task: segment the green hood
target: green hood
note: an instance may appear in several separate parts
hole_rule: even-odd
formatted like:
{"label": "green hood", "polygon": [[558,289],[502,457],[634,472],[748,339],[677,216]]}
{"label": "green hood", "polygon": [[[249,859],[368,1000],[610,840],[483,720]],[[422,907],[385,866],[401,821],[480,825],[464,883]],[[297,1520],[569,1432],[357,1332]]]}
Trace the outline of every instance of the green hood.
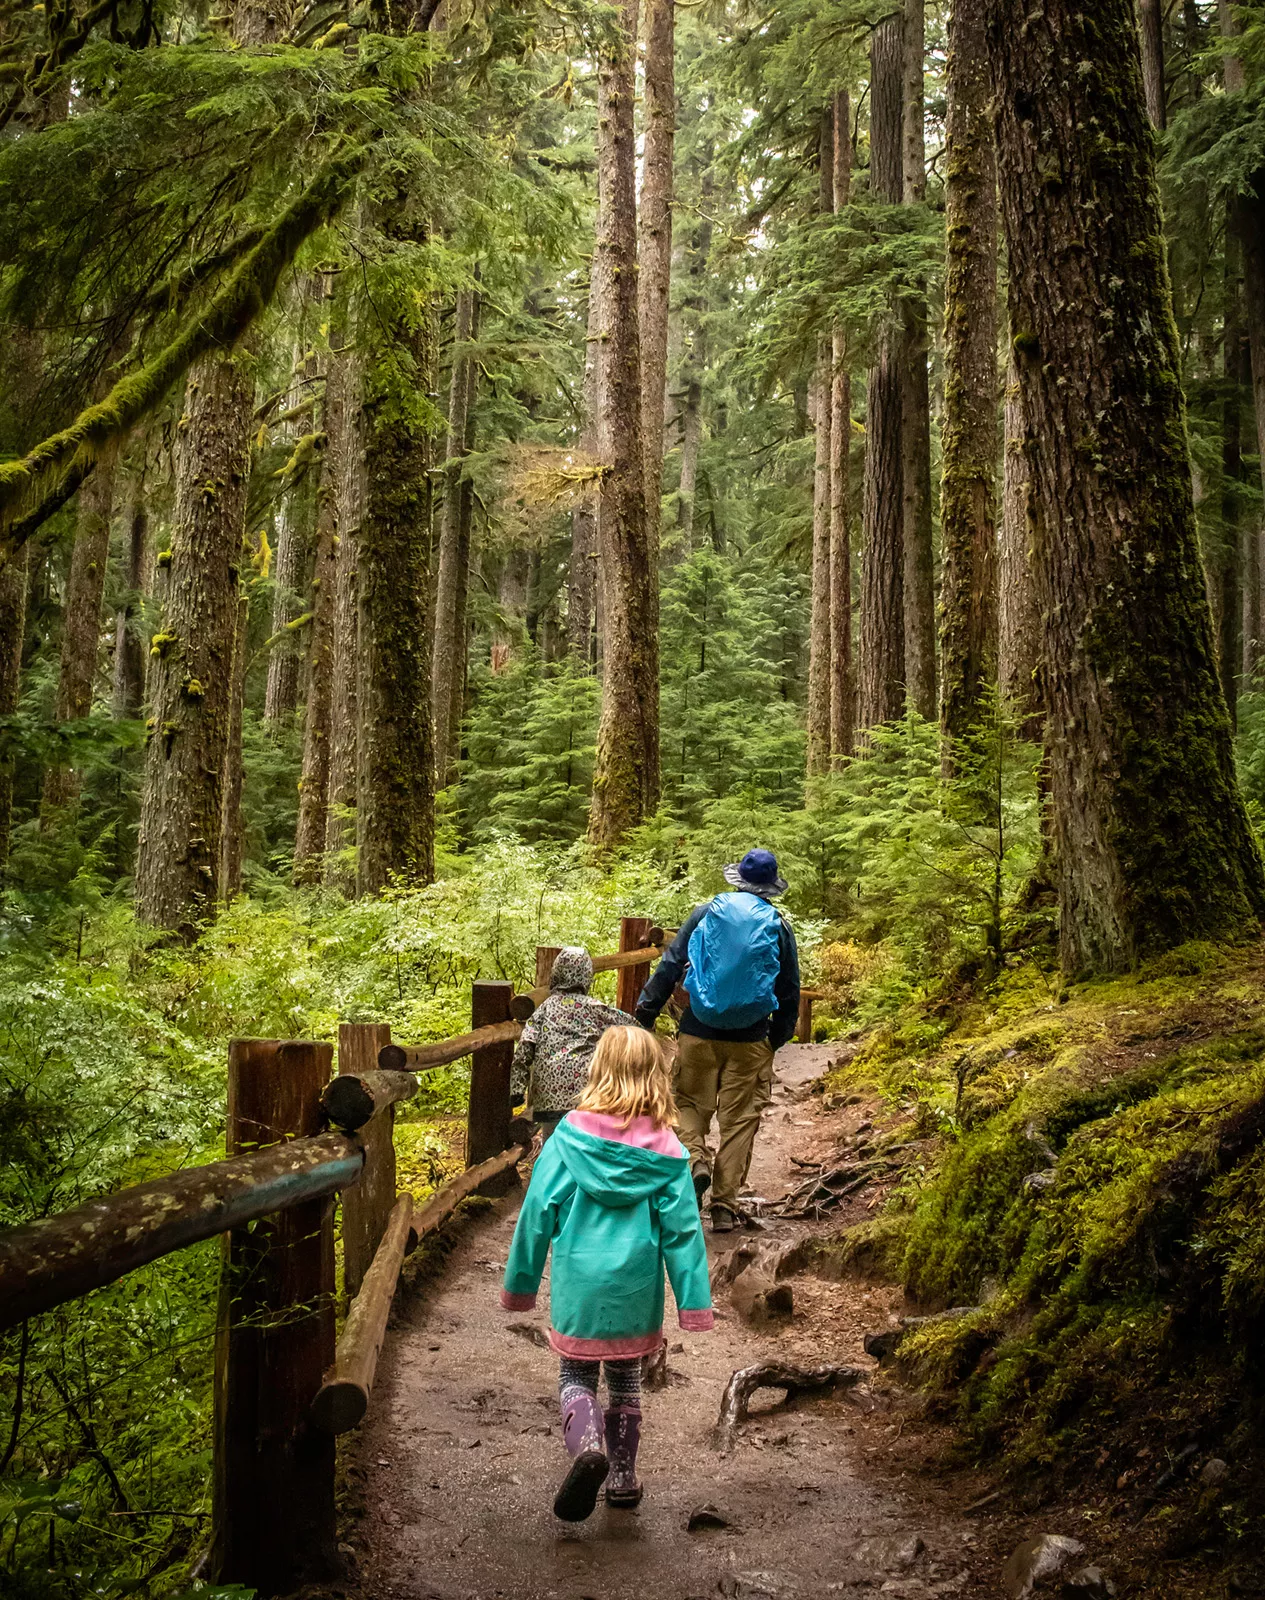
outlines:
{"label": "green hood", "polygon": [[550,1142],[578,1187],[601,1205],[610,1208],[628,1208],[669,1187],[681,1170],[681,1159],[596,1136],[582,1131],[563,1120],[558,1126]]}

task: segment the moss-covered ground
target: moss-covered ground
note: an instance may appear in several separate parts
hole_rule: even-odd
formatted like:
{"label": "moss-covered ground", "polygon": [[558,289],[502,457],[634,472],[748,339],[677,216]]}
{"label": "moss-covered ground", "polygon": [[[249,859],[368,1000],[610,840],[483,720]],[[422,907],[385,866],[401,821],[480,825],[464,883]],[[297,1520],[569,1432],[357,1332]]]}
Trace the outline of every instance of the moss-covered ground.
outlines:
{"label": "moss-covered ground", "polygon": [[1062,988],[1028,962],[985,988],[922,1001],[868,1035],[827,1088],[880,1093],[898,1115],[889,1139],[909,1146],[904,1174],[879,1215],[842,1235],[838,1246],[853,1263],[874,1263],[900,1281],[920,1311],[972,1306],[970,1313],[913,1327],[898,1346],[899,1367],[957,1427],[964,1456],[1003,1465],[1010,1483],[1035,1496],[1076,1494],[1118,1521],[1146,1529],[1142,1543],[1166,1558],[1210,1551],[1233,1564],[1254,1552],[1265,1509],[1259,1437],[1265,1389],[1265,947],[1226,948],[1186,945],[1127,976]]}

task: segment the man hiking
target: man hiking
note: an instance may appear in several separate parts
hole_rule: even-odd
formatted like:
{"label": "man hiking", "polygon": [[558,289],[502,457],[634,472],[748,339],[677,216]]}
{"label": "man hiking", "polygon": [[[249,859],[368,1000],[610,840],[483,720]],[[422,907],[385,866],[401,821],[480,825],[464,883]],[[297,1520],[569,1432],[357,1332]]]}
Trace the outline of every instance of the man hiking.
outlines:
{"label": "man hiking", "polygon": [[[738,1194],[746,1178],[761,1113],[771,1097],[774,1052],[794,1035],[798,1014],[800,987],[797,947],[790,925],[770,902],[787,890],[772,852],[754,848],[738,863],[724,867],[723,877],[735,892],[722,893],[690,915],[639,996],[636,1020],[649,1030],[678,984],[683,984],[689,1000],[679,1022],[678,1054],[674,1086],[679,1115],[678,1134],[690,1157],[695,1190],[700,1201],[710,1185],[712,1232],[725,1233],[736,1227]],[[719,1145],[713,1166],[705,1143],[714,1115],[719,1119]]]}

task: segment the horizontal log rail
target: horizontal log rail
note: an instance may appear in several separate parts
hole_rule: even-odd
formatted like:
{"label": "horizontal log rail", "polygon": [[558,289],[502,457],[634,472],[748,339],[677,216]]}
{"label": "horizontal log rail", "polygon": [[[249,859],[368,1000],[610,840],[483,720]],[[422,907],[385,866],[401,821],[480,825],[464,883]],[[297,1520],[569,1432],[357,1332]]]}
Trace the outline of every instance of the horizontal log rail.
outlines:
{"label": "horizontal log rail", "polygon": [[520,1022],[510,1020],[477,1028],[466,1034],[422,1046],[403,1046],[392,1043],[383,1047],[378,1053],[378,1067],[384,1073],[413,1073],[452,1063],[480,1049],[517,1040],[523,1030]]}
{"label": "horizontal log rail", "polygon": [[411,1072],[392,1070],[370,1071],[361,1073],[343,1073],[331,1080],[321,1096],[321,1104],[330,1122],[344,1131],[357,1131],[371,1120],[377,1113],[398,1102],[412,1097],[418,1090],[417,1077]]}
{"label": "horizontal log rail", "polygon": [[359,1425],[367,1412],[397,1282],[404,1258],[428,1235],[434,1233],[462,1202],[490,1180],[520,1163],[529,1148],[520,1144],[465,1171],[446,1184],[419,1209],[409,1194],[400,1194],[367,1276],[351,1307],[337,1345],[336,1358],[312,1404],[312,1421],[324,1431],[337,1436]]}
{"label": "horizontal log rail", "polygon": [[358,1180],[365,1156],[359,1142],[339,1132],[292,1140],[117,1191],[60,1214],[0,1233],[0,1331],[99,1288],[158,1258],[309,1199],[319,1198]]}

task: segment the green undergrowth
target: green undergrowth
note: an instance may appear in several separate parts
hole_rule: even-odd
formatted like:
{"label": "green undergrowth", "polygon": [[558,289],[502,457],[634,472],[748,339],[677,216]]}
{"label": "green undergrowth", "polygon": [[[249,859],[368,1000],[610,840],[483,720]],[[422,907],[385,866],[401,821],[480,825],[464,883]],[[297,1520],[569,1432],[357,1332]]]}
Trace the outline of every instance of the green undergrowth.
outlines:
{"label": "green undergrowth", "polygon": [[[918,1325],[900,1341],[899,1366],[957,1418],[967,1451],[1055,1481],[1115,1483],[1143,1435],[1157,1475],[1184,1444],[1229,1461],[1231,1471],[1215,1494],[1200,1490],[1166,1535],[1176,1546],[1240,1537],[1256,1522],[1251,1457],[1264,1399],[1259,1359],[1265,1312],[1265,1010],[1259,949],[1228,951],[1193,944],[1126,976],[1053,993],[1034,967],[1010,972],[985,995],[911,1008],[873,1033],[829,1088],[878,1091],[898,1113],[888,1140],[907,1149],[903,1176],[880,1217],[842,1236],[844,1260],[895,1275],[922,1310],[974,1308]],[[1126,1473],[1145,1492],[1148,1473]]]}

